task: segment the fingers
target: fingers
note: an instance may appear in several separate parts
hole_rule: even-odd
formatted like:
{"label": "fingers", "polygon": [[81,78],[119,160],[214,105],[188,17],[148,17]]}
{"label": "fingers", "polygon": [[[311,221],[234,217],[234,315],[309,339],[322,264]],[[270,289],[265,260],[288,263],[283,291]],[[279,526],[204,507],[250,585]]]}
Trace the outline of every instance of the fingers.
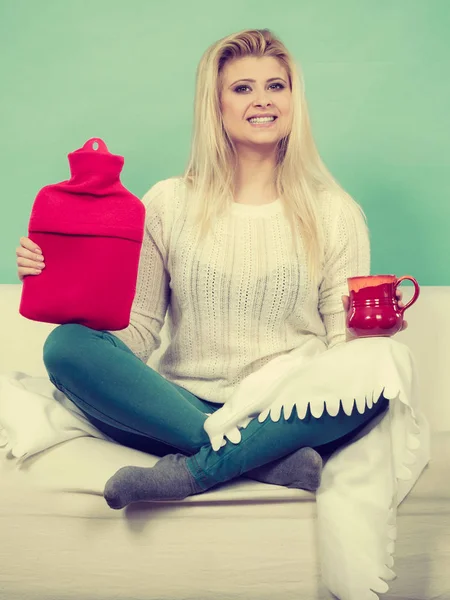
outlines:
{"label": "fingers", "polygon": [[396,296],[397,302],[399,307],[403,308],[404,307],[404,303],[402,301],[402,291],[398,287],[396,291]]}
{"label": "fingers", "polygon": [[17,263],[18,267],[21,267],[33,269],[38,269],[40,272],[45,266],[45,262],[41,261],[19,257],[17,259]]}
{"label": "fingers", "polygon": [[342,295],[341,297],[343,304],[345,312],[348,312],[349,304],[349,296],[345,295]]}
{"label": "fingers", "polygon": [[38,252],[36,253],[41,253],[41,251],[38,245],[33,242],[30,238],[24,236],[20,238],[19,242],[21,246],[22,247],[28,250]]}
{"label": "fingers", "polygon": [[21,282],[26,275],[36,275],[40,274],[45,266],[44,259],[40,248],[27,237],[20,237],[20,246],[16,250],[18,272],[18,276]]}
{"label": "fingers", "polygon": [[16,248],[17,264],[22,267],[31,266],[35,265],[26,263],[44,263],[44,258],[42,254],[38,254],[35,252],[31,252],[31,250],[25,250],[25,248]]}
{"label": "fingers", "polygon": [[18,269],[18,277],[20,281],[23,281],[24,277],[32,275],[32,276],[36,276],[40,274],[42,272],[39,270],[23,268],[19,268],[21,269]]}
{"label": "fingers", "polygon": [[18,271],[18,276],[20,281],[23,281],[24,277],[31,275],[35,276],[41,274],[42,270],[38,269],[24,268],[19,268]]}

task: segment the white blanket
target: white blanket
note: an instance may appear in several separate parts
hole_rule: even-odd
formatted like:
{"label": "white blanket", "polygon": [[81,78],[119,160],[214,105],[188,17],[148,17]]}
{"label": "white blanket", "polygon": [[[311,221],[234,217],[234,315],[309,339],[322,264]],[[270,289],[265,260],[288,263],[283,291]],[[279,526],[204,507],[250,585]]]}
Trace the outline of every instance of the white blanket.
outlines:
{"label": "white blanket", "polygon": [[[342,600],[369,600],[388,590],[387,581],[395,576],[392,570],[396,528],[396,508],[409,492],[429,460],[429,427],[418,406],[418,390],[413,360],[408,347],[390,338],[359,339],[326,351],[320,340],[312,341],[308,353],[295,351],[276,359],[243,381],[229,402],[207,419],[205,427],[215,448],[224,444],[226,438],[236,442],[240,439],[239,428],[244,427],[256,416],[262,421],[266,418],[279,419],[282,409],[287,417],[295,407],[299,416],[304,415],[309,403],[313,415],[319,416],[325,408],[331,414],[337,414],[340,399],[345,410],[349,415],[355,401],[360,412],[377,400],[382,392],[390,401],[390,408],[385,417],[369,425],[356,441],[335,453],[325,464],[321,486],[317,493],[318,536],[322,576],[325,584],[332,593]],[[108,439],[88,421],[72,402],[62,394],[46,379],[15,373],[0,375],[0,438],[20,465],[25,459],[61,442],[85,435]]]}

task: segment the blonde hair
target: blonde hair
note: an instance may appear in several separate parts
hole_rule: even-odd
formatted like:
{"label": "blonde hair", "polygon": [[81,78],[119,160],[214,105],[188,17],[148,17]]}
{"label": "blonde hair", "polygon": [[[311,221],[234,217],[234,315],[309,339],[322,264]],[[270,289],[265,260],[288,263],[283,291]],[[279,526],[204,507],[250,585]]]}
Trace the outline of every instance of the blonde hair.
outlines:
{"label": "blonde hair", "polygon": [[292,232],[294,248],[300,240],[294,224],[299,222],[308,263],[310,277],[317,281],[320,275],[324,249],[324,238],[320,221],[318,195],[322,191],[336,192],[364,215],[361,208],[340,186],[327,169],[320,157],[312,135],[304,89],[303,78],[292,57],[282,42],[268,29],[248,29],[228,36],[211,45],[202,57],[197,69],[193,132],[190,158],[183,177],[185,183],[197,208],[198,235],[200,239],[207,234],[214,219],[224,212],[233,200],[234,172],[236,153],[233,143],[224,129],[220,107],[220,95],[221,77],[224,65],[231,60],[248,56],[276,58],[285,69],[288,75],[293,104],[291,132],[278,141],[275,180],[277,195],[282,199]]}

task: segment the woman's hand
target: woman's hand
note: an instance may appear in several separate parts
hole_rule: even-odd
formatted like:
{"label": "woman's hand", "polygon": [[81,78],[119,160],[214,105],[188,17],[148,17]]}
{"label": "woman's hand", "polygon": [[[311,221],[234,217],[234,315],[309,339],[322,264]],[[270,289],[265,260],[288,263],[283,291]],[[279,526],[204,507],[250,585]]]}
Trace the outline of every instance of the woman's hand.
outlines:
{"label": "woman's hand", "polygon": [[[342,297],[343,307],[344,305],[345,316],[347,319],[347,315],[349,308],[349,295],[343,295]],[[398,301],[398,305],[403,308],[404,304],[402,301],[402,294],[401,290],[397,287],[396,296]],[[346,341],[350,341],[354,339],[358,339],[357,336],[353,336],[346,328]],[[405,330],[408,326],[407,321],[403,320],[401,331]]]}
{"label": "woman's hand", "polygon": [[16,250],[18,272],[18,276],[21,282],[25,276],[32,275],[36,275],[40,274],[45,266],[44,259],[41,249],[27,237],[21,237],[19,241],[20,245]]}

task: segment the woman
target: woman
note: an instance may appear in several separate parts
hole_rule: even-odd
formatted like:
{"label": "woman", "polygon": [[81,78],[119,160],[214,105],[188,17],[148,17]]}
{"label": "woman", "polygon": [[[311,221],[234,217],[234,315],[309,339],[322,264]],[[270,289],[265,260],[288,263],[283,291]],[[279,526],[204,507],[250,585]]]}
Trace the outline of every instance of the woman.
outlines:
{"label": "woman", "polygon": [[[282,43],[269,30],[246,30],[218,41],[207,50],[198,66],[193,143],[190,161],[183,177],[157,182],[143,198],[148,214],[130,326],[119,332],[98,332],[77,324],[61,325],[50,334],[44,346],[44,361],[52,383],[67,395],[101,431],[120,443],[163,456],[153,468],[124,467],[106,483],[104,495],[110,507],[118,509],[137,501],[182,499],[244,474],[259,481],[313,490],[319,486],[322,463],[320,453],[339,446],[388,408],[384,397],[362,413],[314,416],[309,412],[301,419],[295,413],[278,421],[250,419],[237,444],[229,440],[215,452],[204,429],[205,420],[230,398],[241,381],[274,359],[307,345],[311,340],[320,340],[330,348],[350,340],[345,328],[347,277],[369,274],[369,240],[362,210],[338,185],[320,160],[311,134],[305,97],[294,61]],[[17,253],[20,278],[37,274],[45,267],[38,247],[23,237]],[[167,311],[171,342],[161,361],[159,374],[145,364],[160,342],[159,333]]]}

